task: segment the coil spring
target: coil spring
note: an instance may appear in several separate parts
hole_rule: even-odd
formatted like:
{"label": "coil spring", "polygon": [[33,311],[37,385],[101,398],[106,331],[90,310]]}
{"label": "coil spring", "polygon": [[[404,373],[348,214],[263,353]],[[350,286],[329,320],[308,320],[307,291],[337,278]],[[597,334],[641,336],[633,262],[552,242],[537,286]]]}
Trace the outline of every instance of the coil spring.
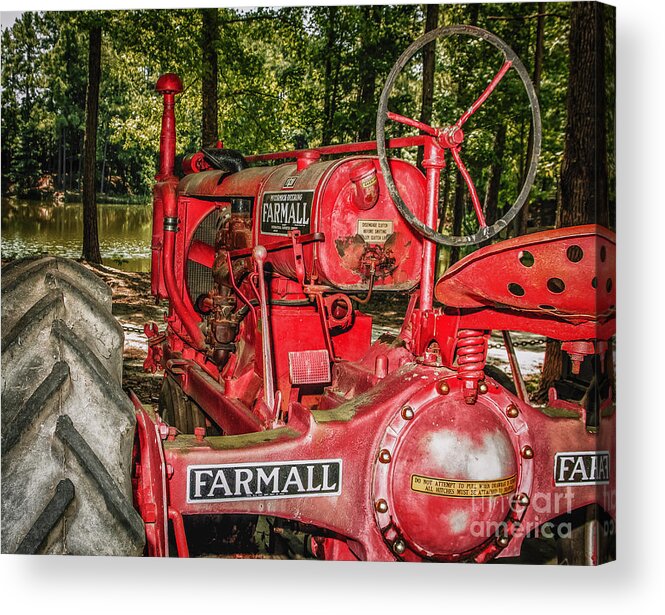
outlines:
{"label": "coil spring", "polygon": [[458,332],[457,345],[458,377],[465,380],[473,380],[477,381],[484,378],[484,370],[487,348],[487,341],[483,331],[463,329]]}

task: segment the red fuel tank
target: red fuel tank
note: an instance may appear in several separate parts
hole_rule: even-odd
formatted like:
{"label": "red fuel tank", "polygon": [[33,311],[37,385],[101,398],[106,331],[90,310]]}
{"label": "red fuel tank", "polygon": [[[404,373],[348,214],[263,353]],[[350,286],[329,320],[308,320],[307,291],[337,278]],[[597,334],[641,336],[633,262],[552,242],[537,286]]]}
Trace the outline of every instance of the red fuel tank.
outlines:
{"label": "red fuel tank", "polygon": [[[385,185],[377,158],[373,156],[355,156],[342,159],[312,163],[299,170],[295,162],[272,167],[254,167],[226,176],[218,171],[196,173],[183,179],[179,188],[179,194],[222,201],[228,198],[249,198],[252,202],[253,243],[264,245],[269,251],[268,261],[276,272],[290,278],[297,278],[293,252],[290,248],[270,252],[270,246],[287,239],[290,230],[297,229],[301,234],[324,233],[325,241],[303,244],[303,254],[308,278],[315,272],[317,283],[329,285],[343,291],[366,290],[372,273],[376,290],[403,290],[412,288],[419,283],[421,268],[422,239],[402,218],[394,205]],[[424,175],[410,163],[396,159],[391,161],[391,169],[401,194],[416,216],[424,218],[426,183]]]}

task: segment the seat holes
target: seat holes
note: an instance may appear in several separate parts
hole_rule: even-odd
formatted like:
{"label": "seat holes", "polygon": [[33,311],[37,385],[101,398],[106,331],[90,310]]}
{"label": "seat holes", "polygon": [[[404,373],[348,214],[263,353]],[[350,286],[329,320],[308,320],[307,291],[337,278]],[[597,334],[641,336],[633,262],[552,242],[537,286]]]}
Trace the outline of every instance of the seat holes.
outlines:
{"label": "seat holes", "polygon": [[508,286],[508,291],[513,295],[519,297],[521,297],[525,295],[525,290],[519,284],[513,283],[509,283]]}
{"label": "seat holes", "polygon": [[595,289],[597,288],[598,281],[597,278],[598,277],[594,277],[591,282],[592,287]]}
{"label": "seat holes", "polygon": [[613,283],[611,278],[608,278],[606,282],[606,290],[608,293],[611,292],[611,291],[613,287]]}
{"label": "seat holes", "polygon": [[565,283],[559,278],[550,278],[547,282],[547,288],[553,293],[558,293],[556,294],[562,293],[565,289]]}
{"label": "seat holes", "polygon": [[545,304],[543,304],[541,305],[539,305],[539,308],[543,310],[552,311],[557,309],[554,306]]}
{"label": "seat holes", "polygon": [[526,267],[532,267],[535,261],[534,257],[531,252],[524,250],[526,251],[519,251],[518,258],[521,264]]}
{"label": "seat holes", "polygon": [[606,253],[606,248],[605,246],[601,246],[600,251],[600,258],[601,262],[605,262],[607,254]]}
{"label": "seat holes", "polygon": [[584,251],[579,245],[573,245],[568,248],[566,253],[568,260],[574,263],[581,261],[584,255]]}

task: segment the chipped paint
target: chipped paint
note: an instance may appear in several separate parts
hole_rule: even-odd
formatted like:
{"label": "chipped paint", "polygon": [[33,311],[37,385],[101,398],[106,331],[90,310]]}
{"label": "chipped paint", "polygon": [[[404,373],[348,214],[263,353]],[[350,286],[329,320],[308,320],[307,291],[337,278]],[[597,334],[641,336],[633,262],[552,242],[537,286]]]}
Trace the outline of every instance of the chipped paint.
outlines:
{"label": "chipped paint", "polygon": [[460,534],[465,532],[467,530],[469,521],[469,512],[465,510],[456,510],[447,515],[447,521],[451,531],[456,534]]}
{"label": "chipped paint", "polygon": [[499,429],[489,433],[484,434],[482,444],[468,436],[448,429],[444,429],[431,434],[428,438],[428,453],[431,457],[432,461],[440,471],[440,476],[452,479],[485,480],[496,480],[513,473],[514,469],[514,452],[505,433]]}

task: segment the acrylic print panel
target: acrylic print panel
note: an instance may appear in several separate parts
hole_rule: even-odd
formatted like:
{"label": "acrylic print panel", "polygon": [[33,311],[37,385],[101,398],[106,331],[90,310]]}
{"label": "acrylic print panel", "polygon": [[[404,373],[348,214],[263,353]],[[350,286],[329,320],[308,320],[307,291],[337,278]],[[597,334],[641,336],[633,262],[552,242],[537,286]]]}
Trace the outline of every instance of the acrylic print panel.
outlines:
{"label": "acrylic print panel", "polygon": [[10,553],[344,560],[352,561],[601,564],[615,558],[615,319],[614,8],[597,3],[398,5],[40,12],[23,12],[3,26],[2,179],[2,552]]}

